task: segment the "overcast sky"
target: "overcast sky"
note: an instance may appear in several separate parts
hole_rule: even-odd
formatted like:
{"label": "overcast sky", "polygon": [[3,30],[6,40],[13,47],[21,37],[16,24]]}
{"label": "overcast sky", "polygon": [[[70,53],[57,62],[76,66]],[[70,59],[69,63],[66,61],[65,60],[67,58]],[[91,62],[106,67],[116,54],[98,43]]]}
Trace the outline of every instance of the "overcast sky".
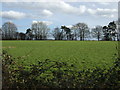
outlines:
{"label": "overcast sky", "polygon": [[[2,10],[0,13],[0,23],[1,25],[8,21],[11,21],[17,25],[19,32],[26,32],[24,31],[28,28],[31,28],[31,25],[33,21],[43,21],[52,29],[55,27],[59,27],[62,25],[71,26],[79,22],[83,22],[87,24],[91,28],[97,25],[108,25],[109,22],[118,19],[118,3],[116,2],[69,2],[60,1],[56,2],[6,2],[2,3]],[[2,19],[2,23],[1,21]]]}

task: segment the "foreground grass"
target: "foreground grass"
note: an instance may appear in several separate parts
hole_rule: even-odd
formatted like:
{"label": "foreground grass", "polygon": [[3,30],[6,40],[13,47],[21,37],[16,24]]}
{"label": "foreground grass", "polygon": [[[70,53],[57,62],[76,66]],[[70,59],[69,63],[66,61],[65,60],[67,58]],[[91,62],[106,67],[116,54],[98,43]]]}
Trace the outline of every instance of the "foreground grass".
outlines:
{"label": "foreground grass", "polygon": [[22,58],[18,63],[24,62],[22,63],[26,65],[36,63],[39,59],[40,61],[48,59],[52,60],[61,61],[66,61],[70,63],[74,64],[78,67],[82,69],[87,68],[91,68],[95,66],[103,67],[107,67],[106,68],[112,65],[114,54],[117,53],[116,47],[117,47],[118,42],[110,41],[74,41],[2,41],[2,49],[5,50],[14,57],[18,57]]}

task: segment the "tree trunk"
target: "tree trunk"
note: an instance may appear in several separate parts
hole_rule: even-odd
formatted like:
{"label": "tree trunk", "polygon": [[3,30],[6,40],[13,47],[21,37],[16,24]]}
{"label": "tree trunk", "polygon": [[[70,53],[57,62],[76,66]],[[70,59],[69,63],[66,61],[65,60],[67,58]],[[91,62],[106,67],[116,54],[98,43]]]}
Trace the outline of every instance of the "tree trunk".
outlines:
{"label": "tree trunk", "polygon": [[82,41],[82,32],[80,30],[80,41]]}
{"label": "tree trunk", "polygon": [[119,34],[117,32],[117,41],[119,41]]}
{"label": "tree trunk", "polygon": [[83,42],[84,40],[84,29],[83,31]]}
{"label": "tree trunk", "polygon": [[100,38],[100,32],[98,32],[98,42]]}

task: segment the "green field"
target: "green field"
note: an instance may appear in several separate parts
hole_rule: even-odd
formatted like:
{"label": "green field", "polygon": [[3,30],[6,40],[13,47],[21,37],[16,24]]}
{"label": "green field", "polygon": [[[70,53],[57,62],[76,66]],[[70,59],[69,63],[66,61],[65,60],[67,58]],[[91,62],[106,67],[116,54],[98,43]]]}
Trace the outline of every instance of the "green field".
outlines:
{"label": "green field", "polygon": [[2,49],[7,51],[8,53],[14,57],[22,57],[22,59],[18,61],[20,62],[18,63],[24,62],[24,64],[30,64],[35,63],[39,60],[43,60],[47,59],[54,60],[59,60],[66,61],[70,63],[73,63],[80,68],[87,68],[95,66],[102,67],[106,67],[111,66],[113,61],[114,61],[114,54],[117,53],[116,47],[118,43],[119,42],[111,41],[2,41]]}

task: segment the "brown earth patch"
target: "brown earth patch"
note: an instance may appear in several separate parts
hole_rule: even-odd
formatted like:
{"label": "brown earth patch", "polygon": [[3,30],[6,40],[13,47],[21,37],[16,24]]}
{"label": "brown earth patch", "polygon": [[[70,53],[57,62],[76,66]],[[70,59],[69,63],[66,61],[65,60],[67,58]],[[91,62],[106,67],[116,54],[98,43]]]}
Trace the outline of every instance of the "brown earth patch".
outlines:
{"label": "brown earth patch", "polygon": [[4,48],[17,48],[14,46],[9,46],[7,47],[1,47]]}

